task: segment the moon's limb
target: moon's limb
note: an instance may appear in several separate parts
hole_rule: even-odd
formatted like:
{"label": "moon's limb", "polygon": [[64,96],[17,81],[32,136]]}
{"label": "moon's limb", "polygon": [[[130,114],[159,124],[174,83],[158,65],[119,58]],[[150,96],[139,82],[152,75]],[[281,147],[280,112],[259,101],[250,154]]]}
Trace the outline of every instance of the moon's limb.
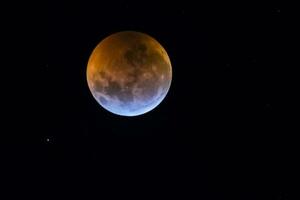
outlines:
{"label": "moon's limb", "polygon": [[[166,52],[160,44],[151,37],[141,33],[133,32],[122,32],[113,35],[105,39],[96,47],[91,56],[88,64],[87,77],[89,87],[94,97],[100,105],[110,112],[120,115],[129,116],[134,116],[143,114],[155,108],[165,97],[170,87],[172,76],[171,64]],[[115,49],[115,53],[112,55],[112,49]]]}
{"label": "moon's limb", "polygon": [[102,107],[111,112],[118,115],[127,116],[135,116],[143,114],[150,111],[156,107],[158,105],[159,105],[164,98],[166,94],[161,88],[157,93],[151,101],[143,101],[136,99],[135,99],[131,102],[124,103],[117,98],[112,97],[107,95],[96,92],[92,93],[97,101]]}

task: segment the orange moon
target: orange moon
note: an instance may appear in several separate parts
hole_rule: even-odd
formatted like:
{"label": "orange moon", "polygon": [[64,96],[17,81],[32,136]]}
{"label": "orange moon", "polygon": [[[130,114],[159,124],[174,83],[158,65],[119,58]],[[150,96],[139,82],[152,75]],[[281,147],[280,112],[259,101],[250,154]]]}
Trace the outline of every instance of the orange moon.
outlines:
{"label": "orange moon", "polygon": [[131,31],[125,31],[112,34],[100,42],[93,51],[89,59],[87,67],[87,78],[88,86],[95,100],[105,109],[115,114],[123,116],[137,116],[149,112],[159,105],[168,93],[171,84],[172,76],[172,66],[168,55],[165,49],[155,39],[148,35],[143,33]]}

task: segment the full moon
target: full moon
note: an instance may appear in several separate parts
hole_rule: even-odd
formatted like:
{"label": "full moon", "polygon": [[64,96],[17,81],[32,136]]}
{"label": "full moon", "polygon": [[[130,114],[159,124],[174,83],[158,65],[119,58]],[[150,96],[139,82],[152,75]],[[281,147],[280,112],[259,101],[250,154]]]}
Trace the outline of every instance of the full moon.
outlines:
{"label": "full moon", "polygon": [[170,60],[166,51],[155,39],[146,34],[132,31],[125,31],[112,34],[100,42],[93,51],[89,59],[87,67],[87,80],[88,86],[95,100],[105,109],[115,114],[123,116],[135,116],[144,114],[152,110],[160,104],[167,94],[171,85],[172,75],[172,68]]}

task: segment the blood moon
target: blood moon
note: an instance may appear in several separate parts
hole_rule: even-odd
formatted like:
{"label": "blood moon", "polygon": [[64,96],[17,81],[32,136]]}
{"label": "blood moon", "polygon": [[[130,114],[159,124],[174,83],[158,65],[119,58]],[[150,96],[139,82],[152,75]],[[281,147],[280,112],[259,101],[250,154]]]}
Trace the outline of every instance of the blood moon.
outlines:
{"label": "blood moon", "polygon": [[171,85],[172,75],[172,68],[170,60],[166,51],[155,39],[146,34],[132,31],[126,31],[113,34],[102,40],[94,49],[89,59],[87,67],[87,78],[88,86],[95,100],[105,109],[115,114],[123,116],[136,116],[146,113],[150,111],[160,104],[167,94]]}

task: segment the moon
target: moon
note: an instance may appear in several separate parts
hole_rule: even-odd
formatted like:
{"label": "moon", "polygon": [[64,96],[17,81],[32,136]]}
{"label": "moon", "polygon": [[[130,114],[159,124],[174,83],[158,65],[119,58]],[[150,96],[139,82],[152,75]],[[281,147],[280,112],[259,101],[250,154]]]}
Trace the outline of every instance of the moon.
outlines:
{"label": "moon", "polygon": [[94,98],[103,108],[112,113],[123,116],[135,116],[144,114],[152,110],[160,104],[166,96],[170,87],[172,79],[172,68],[169,56],[166,51],[159,42],[152,37],[143,33],[132,31],[123,31],[111,35],[102,40],[95,48],[89,58],[86,73],[88,86]]}

